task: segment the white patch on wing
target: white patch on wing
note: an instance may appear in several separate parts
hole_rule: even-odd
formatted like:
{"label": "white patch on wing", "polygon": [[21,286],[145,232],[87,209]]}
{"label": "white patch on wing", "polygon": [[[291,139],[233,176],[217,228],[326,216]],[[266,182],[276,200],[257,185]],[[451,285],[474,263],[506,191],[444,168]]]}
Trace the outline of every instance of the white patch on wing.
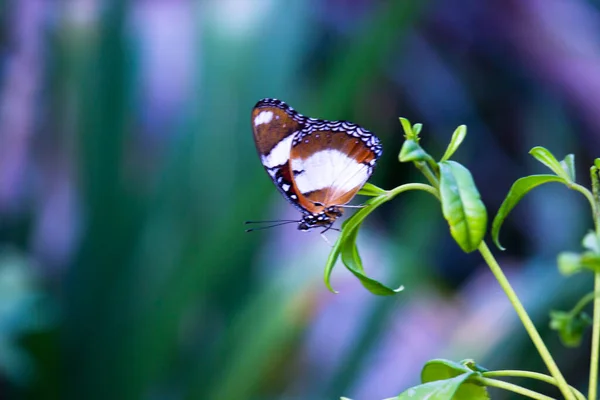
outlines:
{"label": "white patch on wing", "polygon": [[271,122],[273,118],[273,112],[269,111],[263,111],[260,113],[255,117],[254,124],[256,126],[267,123]]}
{"label": "white patch on wing", "polygon": [[290,187],[290,185],[288,184],[284,184],[283,183],[282,188],[285,192],[289,191]]}
{"label": "white patch on wing", "polygon": [[337,192],[344,193],[352,190],[358,186],[362,186],[368,179],[370,175],[369,168],[365,165],[357,162],[343,153],[336,150],[329,149],[318,152],[305,159],[292,159],[291,166],[293,171],[305,171],[295,176],[295,182],[300,192],[305,193],[330,187]]}
{"label": "white patch on wing", "polygon": [[285,164],[289,159],[291,147],[294,135],[289,135],[278,143],[270,152],[270,153],[264,156],[261,156],[261,160],[264,166],[271,168]]}

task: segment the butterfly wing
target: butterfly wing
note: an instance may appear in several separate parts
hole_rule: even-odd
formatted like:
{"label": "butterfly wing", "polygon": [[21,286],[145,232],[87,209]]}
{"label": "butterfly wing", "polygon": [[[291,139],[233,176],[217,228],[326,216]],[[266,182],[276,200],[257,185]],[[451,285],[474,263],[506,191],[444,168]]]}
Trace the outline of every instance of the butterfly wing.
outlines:
{"label": "butterfly wing", "polygon": [[319,212],[330,206],[346,204],[352,199],[372,174],[377,160],[382,155],[382,149],[379,139],[371,132],[357,125],[344,121],[338,121],[306,120],[306,126],[299,133],[295,135],[290,153],[290,164],[295,190],[300,196],[300,205],[312,213]]}
{"label": "butterfly wing", "polygon": [[263,99],[256,104],[251,113],[254,140],[263,166],[283,196],[303,213],[308,212],[299,203],[300,196],[293,183],[290,166],[290,152],[294,136],[302,130],[306,118],[299,114],[285,103],[275,99]]}

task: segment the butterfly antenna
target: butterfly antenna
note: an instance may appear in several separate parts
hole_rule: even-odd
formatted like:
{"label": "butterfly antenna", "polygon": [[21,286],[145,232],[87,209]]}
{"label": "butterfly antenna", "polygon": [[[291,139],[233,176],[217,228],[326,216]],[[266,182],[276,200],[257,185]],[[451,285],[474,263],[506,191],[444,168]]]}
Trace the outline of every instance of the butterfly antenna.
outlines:
{"label": "butterfly antenna", "polygon": [[246,223],[260,223],[277,222],[271,225],[254,228],[248,229],[247,228],[246,232],[250,232],[255,231],[267,229],[275,227],[292,223],[297,223],[301,221],[293,220],[285,220],[281,221],[246,221]]}
{"label": "butterfly antenna", "polygon": [[290,222],[301,222],[298,220],[263,220],[259,221],[245,221],[244,224],[250,224],[269,223]]}

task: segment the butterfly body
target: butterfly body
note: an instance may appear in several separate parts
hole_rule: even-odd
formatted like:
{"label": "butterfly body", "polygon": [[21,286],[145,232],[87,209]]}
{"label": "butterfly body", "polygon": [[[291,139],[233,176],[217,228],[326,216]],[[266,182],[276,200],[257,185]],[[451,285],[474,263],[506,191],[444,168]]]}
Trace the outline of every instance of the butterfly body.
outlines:
{"label": "butterfly body", "polygon": [[303,214],[298,226],[299,230],[309,230],[316,227],[331,227],[334,221],[342,215],[344,205],[352,199],[372,174],[375,165],[382,152],[382,147],[378,138],[371,132],[355,124],[345,121],[329,121],[305,117],[283,102],[275,99],[263,99],[256,104],[252,111],[252,124],[255,143],[263,166],[283,196]]}

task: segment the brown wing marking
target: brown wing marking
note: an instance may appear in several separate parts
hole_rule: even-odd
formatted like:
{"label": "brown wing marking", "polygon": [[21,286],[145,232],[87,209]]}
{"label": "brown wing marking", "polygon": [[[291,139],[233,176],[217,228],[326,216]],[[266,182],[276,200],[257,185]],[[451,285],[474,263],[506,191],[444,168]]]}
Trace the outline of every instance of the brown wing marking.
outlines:
{"label": "brown wing marking", "polygon": [[[265,106],[258,106],[253,109],[251,115],[251,120],[253,131],[254,140],[259,154],[264,155],[268,155],[275,146],[285,138],[293,134],[301,129],[300,123],[295,120],[283,109],[270,105]],[[270,122],[255,125],[255,121],[258,115],[264,111],[269,111],[274,114]]]}

